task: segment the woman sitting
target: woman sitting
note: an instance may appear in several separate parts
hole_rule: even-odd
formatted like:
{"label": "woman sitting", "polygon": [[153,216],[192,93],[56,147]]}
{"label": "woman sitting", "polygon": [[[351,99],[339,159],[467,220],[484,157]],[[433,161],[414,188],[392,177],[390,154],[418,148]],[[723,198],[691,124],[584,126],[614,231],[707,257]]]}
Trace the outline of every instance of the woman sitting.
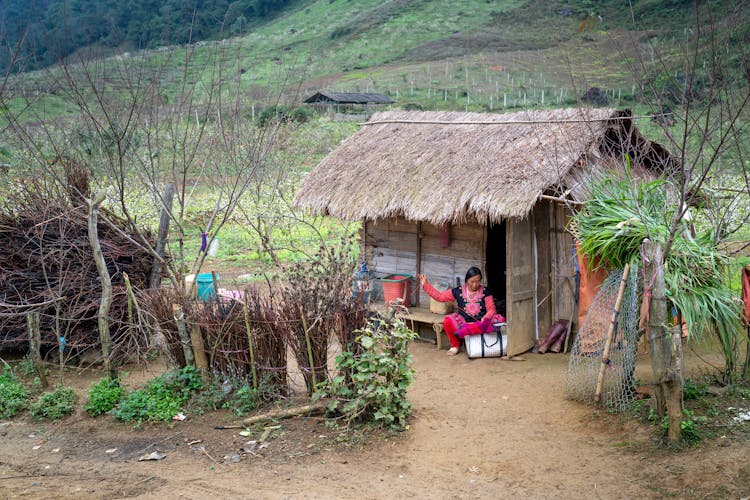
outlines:
{"label": "woman sitting", "polygon": [[476,267],[470,267],[465,276],[465,284],[442,292],[437,291],[429,282],[424,274],[419,274],[419,280],[424,291],[435,300],[442,302],[451,302],[455,300],[459,312],[446,315],[444,321],[444,330],[452,347],[448,351],[448,356],[456,355],[459,351],[461,338],[467,334],[477,334],[493,331],[493,322],[504,322],[505,318],[497,313],[494,300],[488,289],[481,284],[482,278],[481,270]]}

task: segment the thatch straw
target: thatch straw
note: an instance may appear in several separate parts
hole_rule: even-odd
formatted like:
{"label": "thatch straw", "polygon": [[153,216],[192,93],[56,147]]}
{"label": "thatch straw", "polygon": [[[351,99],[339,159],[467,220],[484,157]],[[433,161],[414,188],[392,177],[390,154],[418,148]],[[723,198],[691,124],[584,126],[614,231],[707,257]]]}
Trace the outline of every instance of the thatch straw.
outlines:
{"label": "thatch straw", "polygon": [[297,195],[296,204],[322,214],[329,214],[349,220],[373,219],[397,216],[434,223],[525,217],[541,196],[564,184],[572,169],[594,163],[606,156],[626,154],[639,157],[647,168],[663,168],[671,161],[664,148],[643,138],[634,127],[629,111],[619,112],[609,109],[562,109],[551,111],[529,111],[499,115],[474,113],[393,111],[374,114],[364,127],[323,160],[307,177]]}

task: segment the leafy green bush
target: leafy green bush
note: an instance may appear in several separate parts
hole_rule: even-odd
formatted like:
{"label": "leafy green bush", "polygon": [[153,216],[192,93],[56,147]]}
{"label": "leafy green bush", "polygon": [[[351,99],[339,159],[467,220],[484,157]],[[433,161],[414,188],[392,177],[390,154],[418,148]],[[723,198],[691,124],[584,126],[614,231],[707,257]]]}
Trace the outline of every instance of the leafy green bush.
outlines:
{"label": "leafy green bush", "polygon": [[356,346],[352,349],[359,352],[345,351],[335,359],[340,373],[329,385],[321,384],[315,398],[333,398],[328,408],[330,412],[339,413],[348,424],[360,421],[368,422],[394,430],[402,430],[408,428],[408,419],[411,414],[411,405],[407,398],[407,390],[413,381],[414,371],[410,366],[412,357],[408,354],[408,343],[416,337],[416,333],[411,330],[398,317],[389,320],[381,319],[370,319],[365,327],[357,331]]}
{"label": "leafy green bush", "polygon": [[[216,411],[221,408],[233,411],[236,415],[241,417],[257,409],[261,401],[271,399],[277,394],[270,376],[265,374],[260,377],[258,388],[254,388],[251,381],[243,377],[238,378],[219,374],[215,374],[214,381],[200,392],[191,396],[189,403],[189,408],[191,412],[201,413],[209,409]],[[217,381],[224,378],[223,384]]]}
{"label": "leafy green bush", "polygon": [[228,395],[221,384],[217,382],[215,377],[213,382],[206,387],[199,393],[192,396],[189,403],[189,410],[194,413],[201,414],[208,410],[215,411],[227,405]]}
{"label": "leafy green bush", "polygon": [[11,418],[25,408],[30,395],[28,391],[20,380],[6,367],[0,375],[0,419]]}
{"label": "leafy green bush", "polygon": [[117,419],[128,422],[168,421],[181,410],[184,404],[192,394],[203,388],[203,383],[198,370],[191,366],[188,366],[179,370],[165,373],[150,381],[145,388],[132,391],[121,400],[119,405],[112,413]]}
{"label": "leafy green bush", "polygon": [[254,410],[258,407],[259,399],[259,391],[252,387],[251,383],[245,382],[236,389],[232,398],[225,403],[223,407],[231,409],[240,417]]}
{"label": "leafy green bush", "polygon": [[306,123],[312,116],[314,111],[309,108],[300,106],[280,105],[276,106],[270,106],[263,109],[258,116],[258,125],[265,126],[276,121],[287,122]]}
{"label": "leafy green bush", "polygon": [[106,377],[99,382],[93,385],[88,394],[88,401],[84,407],[84,409],[90,416],[94,417],[110,411],[120,402],[125,392],[124,388],[119,385],[119,380]]}
{"label": "leafy green bush", "polygon": [[78,398],[74,390],[70,387],[57,386],[54,391],[45,393],[36,401],[29,406],[30,414],[37,418],[45,418],[53,420],[61,419],[65,416],[72,414],[75,410],[76,403]]}

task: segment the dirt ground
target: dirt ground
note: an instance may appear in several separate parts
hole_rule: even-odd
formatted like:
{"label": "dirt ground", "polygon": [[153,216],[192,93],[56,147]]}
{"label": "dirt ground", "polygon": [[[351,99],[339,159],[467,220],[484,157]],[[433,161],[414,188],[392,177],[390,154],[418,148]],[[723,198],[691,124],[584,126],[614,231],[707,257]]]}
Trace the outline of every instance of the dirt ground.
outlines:
{"label": "dirt ground", "polygon": [[[300,418],[279,422],[281,427],[270,431],[267,448],[248,454],[239,453],[249,439],[257,440],[262,428],[251,437],[239,436],[239,429],[217,430],[214,426],[235,423],[228,413],[193,416],[170,427],[162,424],[136,429],[107,417],[92,420],[80,411],[62,422],[43,423],[25,418],[0,423],[0,498],[326,498],[486,498],[509,497],[556,498],[741,498],[750,496],[750,440],[719,437],[676,451],[656,446],[651,425],[622,419],[564,398],[567,357],[561,354],[524,354],[525,361],[469,360],[463,354],[450,358],[430,344],[416,342],[411,346],[417,377],[409,396],[415,408],[412,426],[407,432],[343,438],[318,418]],[[132,370],[131,383],[157,375],[163,367]],[[100,374],[65,380],[84,391]],[[155,450],[167,456],[161,461],[138,461],[140,457]],[[637,372],[642,381],[650,370],[643,358]],[[231,463],[231,456],[239,455],[240,461]]]}

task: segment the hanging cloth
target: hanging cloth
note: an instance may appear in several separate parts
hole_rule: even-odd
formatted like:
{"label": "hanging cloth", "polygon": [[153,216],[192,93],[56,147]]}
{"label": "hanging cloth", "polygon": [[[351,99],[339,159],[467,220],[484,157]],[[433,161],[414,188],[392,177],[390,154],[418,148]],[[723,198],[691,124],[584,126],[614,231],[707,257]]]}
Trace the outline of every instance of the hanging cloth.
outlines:
{"label": "hanging cloth", "polygon": [[750,266],[745,266],[742,271],[742,290],[743,312],[743,322],[746,326],[750,326]]}

